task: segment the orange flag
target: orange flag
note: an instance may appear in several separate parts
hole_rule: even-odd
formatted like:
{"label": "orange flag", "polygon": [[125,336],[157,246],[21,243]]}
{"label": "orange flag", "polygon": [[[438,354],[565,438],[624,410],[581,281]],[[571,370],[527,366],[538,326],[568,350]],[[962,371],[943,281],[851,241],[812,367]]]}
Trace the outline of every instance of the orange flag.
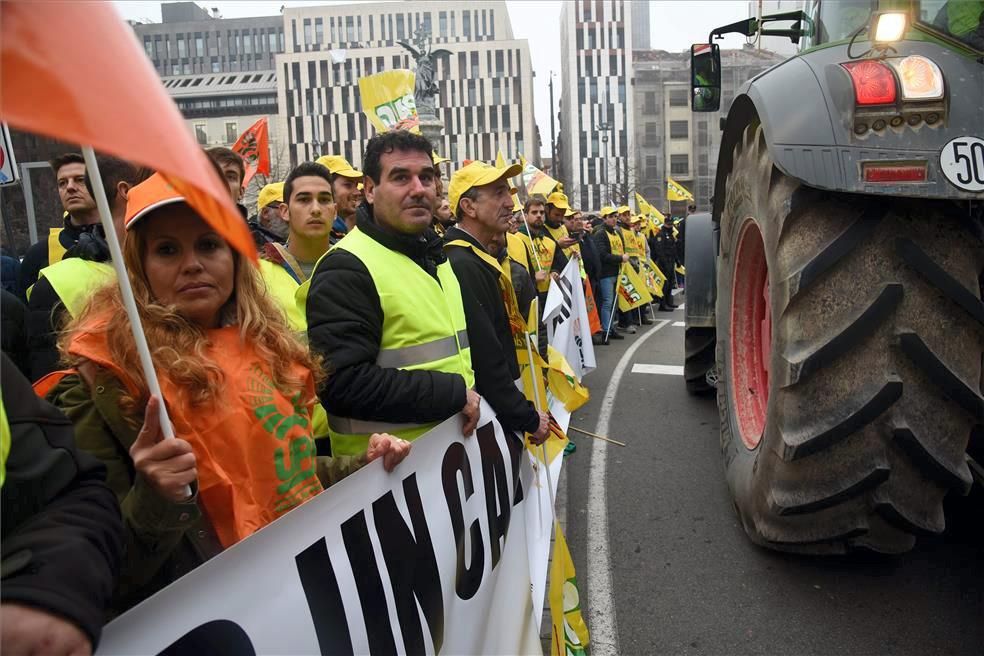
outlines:
{"label": "orange flag", "polygon": [[260,173],[266,175],[270,174],[269,136],[268,119],[264,117],[257,121],[240,135],[236,143],[232,146],[232,150],[242,156],[246,165],[243,185],[244,190],[255,174]]}
{"label": "orange flag", "polygon": [[228,189],[184,123],[183,117],[164,89],[157,74],[129,28],[108,2],[87,2],[3,0],[0,11],[0,118],[17,128],[64,141],[89,145],[98,150],[159,170],[199,214],[236,249],[256,262],[256,248],[247,226],[229,196]]}
{"label": "orange flag", "polygon": [[591,284],[586,279],[583,284],[584,288],[585,303],[588,316],[590,329],[592,334],[602,331],[602,325],[599,316]]}

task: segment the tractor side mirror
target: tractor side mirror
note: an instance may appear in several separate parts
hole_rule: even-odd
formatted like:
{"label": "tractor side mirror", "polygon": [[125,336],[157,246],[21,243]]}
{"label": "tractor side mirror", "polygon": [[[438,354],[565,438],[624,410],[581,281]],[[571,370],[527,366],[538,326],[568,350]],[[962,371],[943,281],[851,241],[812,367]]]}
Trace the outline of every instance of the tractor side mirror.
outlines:
{"label": "tractor side mirror", "polygon": [[718,111],[720,107],[721,87],[721,62],[719,44],[705,43],[691,45],[691,107],[694,112],[709,112]]}

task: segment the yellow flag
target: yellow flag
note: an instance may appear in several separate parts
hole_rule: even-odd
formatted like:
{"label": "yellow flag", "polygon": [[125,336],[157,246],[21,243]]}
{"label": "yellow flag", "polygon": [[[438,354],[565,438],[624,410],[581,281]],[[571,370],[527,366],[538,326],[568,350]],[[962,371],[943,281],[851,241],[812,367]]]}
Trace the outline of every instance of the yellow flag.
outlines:
{"label": "yellow flag", "polygon": [[671,178],[667,178],[667,199],[673,201],[694,200],[693,195],[685,188]]}
{"label": "yellow flag", "polygon": [[414,100],[415,75],[413,71],[399,69],[386,71],[359,78],[359,89],[363,112],[378,132],[399,129],[419,133],[419,121]]}
{"label": "yellow flag", "polygon": [[652,215],[655,209],[637,192],[635,194],[638,212],[645,215]]}
{"label": "yellow flag", "polygon": [[640,274],[626,261],[622,266],[619,277],[617,293],[619,309],[624,312],[640,307],[652,302],[652,296],[646,287],[645,283]]}
{"label": "yellow flag", "polygon": [[685,265],[678,265],[674,268],[676,272],[682,275],[686,275]]}
{"label": "yellow flag", "polygon": [[646,285],[648,291],[655,296],[661,298],[664,296],[663,289],[666,279],[666,277],[658,267],[650,258],[641,262]]}
{"label": "yellow flag", "polygon": [[562,354],[552,346],[548,346],[548,389],[557,399],[561,401],[568,411],[573,412],[589,401],[590,396],[587,388],[580,384],[570,365]]}
{"label": "yellow flag", "polygon": [[558,181],[546,174],[527,161],[522,155],[520,161],[523,168],[522,175],[523,183],[529,195],[540,194],[547,197],[554,189],[559,184]]}
{"label": "yellow flag", "polygon": [[580,598],[574,565],[564,536],[559,523],[555,519],[554,536],[554,545],[550,568],[548,599],[549,599],[552,626],[551,645],[551,656],[586,656],[589,642],[589,632],[581,612]]}
{"label": "yellow flag", "polygon": [[501,149],[497,151],[496,163],[495,163],[497,168],[503,168],[507,165]]}

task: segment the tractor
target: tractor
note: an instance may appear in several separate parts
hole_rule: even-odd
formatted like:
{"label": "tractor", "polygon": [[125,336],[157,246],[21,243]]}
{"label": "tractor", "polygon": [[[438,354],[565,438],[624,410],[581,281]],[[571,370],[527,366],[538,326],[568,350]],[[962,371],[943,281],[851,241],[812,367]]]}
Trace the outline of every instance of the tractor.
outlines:
{"label": "tractor", "polygon": [[719,111],[721,99],[721,55],[715,40],[728,33],[787,37],[799,46],[795,55],[752,78],[738,90],[721,123],[722,135],[711,212],[687,217],[686,386],[693,394],[716,392],[725,475],[742,526],[753,543],[781,551],[824,554],[866,549],[887,554],[910,551],[918,536],[944,531],[943,499],[951,491],[966,495],[981,480],[984,457],[984,301],[984,0],[814,0],[806,10],[748,19],[712,30],[707,42],[691,47],[691,107],[694,112]]}

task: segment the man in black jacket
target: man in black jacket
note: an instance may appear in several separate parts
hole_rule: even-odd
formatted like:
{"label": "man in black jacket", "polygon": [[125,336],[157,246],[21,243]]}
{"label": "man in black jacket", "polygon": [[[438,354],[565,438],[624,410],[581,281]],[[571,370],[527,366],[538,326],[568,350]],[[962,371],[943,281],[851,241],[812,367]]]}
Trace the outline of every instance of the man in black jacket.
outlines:
{"label": "man in black jacket", "polygon": [[98,213],[93,199],[85,187],[85,166],[83,156],[78,153],[67,153],[51,160],[50,164],[55,174],[60,200],[66,214],[62,228],[53,229],[28,249],[21,264],[19,274],[19,291],[26,301],[27,290],[36,282],[40,270],[62,259],[66,253],[75,245],[82,234],[89,232],[99,223]]}
{"label": "man in black jacket", "polygon": [[459,374],[423,369],[412,370],[378,363],[384,331],[392,329],[384,316],[381,294],[403,294],[413,298],[414,288],[378,289],[364,259],[344,248],[346,241],[361,233],[387,249],[393,258],[408,258],[433,279],[438,280],[438,267],[446,262],[442,241],[430,230],[435,196],[435,173],[430,142],[424,137],[400,130],[376,135],[367,145],[364,163],[366,200],[359,206],[356,228],[323,257],[312,275],[306,305],[310,349],[323,356],[330,375],[318,394],[329,416],[376,422],[420,424],[441,421],[460,412],[465,416],[464,433],[469,435],[478,423],[480,397]]}
{"label": "man in black jacket", "polygon": [[487,246],[496,236],[506,234],[511,217],[513,205],[508,178],[520,174],[521,166],[514,165],[500,169],[481,162],[473,162],[453,174],[449,188],[449,203],[459,222],[445,234],[448,257],[461,287],[477,391],[490,403],[504,429],[529,432],[537,445],[548,437],[549,418],[546,413],[537,411],[514,384],[520,374],[510,322],[503,296],[502,274],[493,257],[488,254]]}
{"label": "man in black jacket", "polygon": [[673,234],[673,224],[670,216],[666,216],[660,231],[654,235],[653,240],[656,246],[655,253],[656,264],[667,278],[663,288],[664,293],[659,303],[659,311],[671,311],[676,308],[672,295],[675,277],[676,247],[676,241]]}
{"label": "man in black jacket", "polygon": [[624,339],[624,336],[617,332],[613,323],[613,310],[617,304],[616,292],[619,273],[623,262],[629,261],[629,256],[625,253],[624,244],[620,232],[616,226],[618,215],[614,208],[604,207],[600,213],[604,223],[602,227],[595,233],[594,238],[600,261],[600,277],[597,302],[603,332],[605,336],[603,343],[607,343],[611,339]]}
{"label": "man in black jacket", "polygon": [[86,654],[97,645],[123,547],[123,526],[117,499],[105,483],[105,468],[100,461],[76,449],[71,423],[53,406],[40,399],[5,354],[0,362],[4,414],[0,415],[4,445],[0,478],[2,486],[2,584],[0,590],[0,649],[3,653]]}

